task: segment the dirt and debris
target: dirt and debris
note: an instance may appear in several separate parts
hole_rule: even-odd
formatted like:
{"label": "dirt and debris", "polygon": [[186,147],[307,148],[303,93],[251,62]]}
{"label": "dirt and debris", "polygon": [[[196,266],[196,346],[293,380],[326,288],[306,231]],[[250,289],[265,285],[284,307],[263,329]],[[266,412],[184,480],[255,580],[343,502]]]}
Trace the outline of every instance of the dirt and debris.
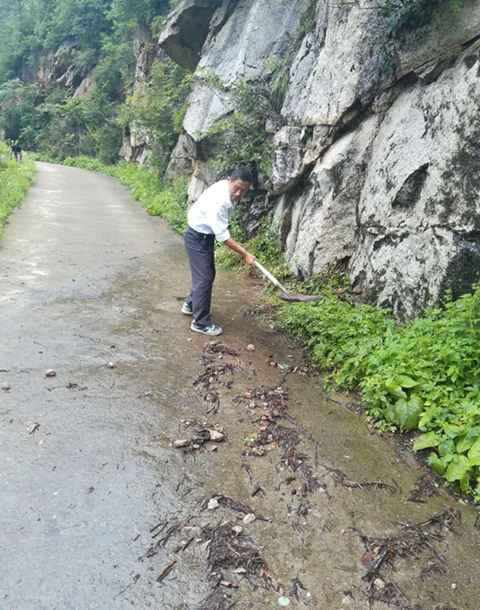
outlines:
{"label": "dirt and debris", "polygon": [[189,434],[189,438],[184,438],[173,441],[171,445],[175,448],[181,448],[185,455],[195,451],[202,450],[204,445],[209,442],[222,442],[226,440],[224,428],[218,424],[209,424],[205,422],[200,424],[195,420],[182,420],[181,425],[182,429],[188,430]]}
{"label": "dirt and debris", "polygon": [[259,586],[269,589],[280,590],[281,586],[268,567],[265,561],[261,557],[258,548],[243,531],[239,533],[234,527],[234,523],[224,523],[216,527],[208,525],[202,527],[202,538],[205,549],[208,553],[207,559],[209,568],[208,580],[211,586],[215,588],[221,586],[231,586],[238,587],[242,580],[246,579],[252,588]]}
{"label": "dirt and debris", "polygon": [[331,475],[336,485],[340,485],[346,489],[360,489],[372,491],[379,489],[387,489],[395,493],[398,491],[398,487],[393,485],[388,484],[382,481],[372,481],[368,480],[361,482],[353,482],[348,480],[346,475],[341,469],[333,469],[326,466],[322,465]]}
{"label": "dirt and debris", "polygon": [[11,389],[11,385],[8,383],[3,383],[2,386],[2,390],[5,391],[10,391]]}
{"label": "dirt and debris", "polygon": [[48,369],[45,373],[45,377],[53,377],[57,376],[57,372],[56,371],[52,369]]}
{"label": "dirt and debris", "polygon": [[407,496],[408,501],[419,503],[425,503],[429,497],[438,496],[438,490],[439,484],[431,473],[425,473],[419,477],[418,477],[413,488]]}
{"label": "dirt and debris", "polygon": [[177,564],[177,560],[172,560],[158,575],[155,581],[159,583],[174,569],[176,562]]}
{"label": "dirt and debris", "polygon": [[[191,516],[170,526],[168,521],[162,521],[155,525],[150,531],[152,539],[158,538],[149,548],[144,555],[138,558],[141,560],[155,556],[159,553],[160,548],[164,548],[169,540],[174,536],[181,533],[183,529],[188,526],[193,516]],[[176,548],[175,552],[178,552],[187,548],[194,539],[190,539],[183,541]]]}
{"label": "dirt and debris", "polygon": [[196,610],[228,610],[234,606],[235,602],[232,601],[229,594],[224,592],[220,590],[217,590],[211,595],[202,601]]}
{"label": "dirt and debris", "polygon": [[[424,577],[429,573],[443,576],[446,570],[446,559],[438,553],[434,545],[444,539],[442,530],[452,531],[452,523],[459,523],[460,515],[456,510],[445,508],[443,513],[434,515],[429,519],[417,524],[392,522],[400,531],[399,535],[386,538],[369,538],[360,534],[367,553],[361,559],[367,572],[363,578],[368,584],[367,588],[370,605],[375,601],[381,601],[407,609],[411,607],[404,604],[409,599],[396,583],[388,582],[381,576],[381,571],[387,568],[394,569],[396,560],[400,557],[419,559],[422,554],[428,554],[431,558],[424,569],[420,572],[420,577]],[[437,525],[437,531],[426,530],[426,528],[433,525]]]}
{"label": "dirt and debris", "polygon": [[217,341],[206,342],[203,348],[203,354],[227,354],[236,357],[239,355],[234,349],[228,347]]}
{"label": "dirt and debris", "polygon": [[[236,351],[216,341],[212,341],[205,344],[203,349],[201,361],[205,369],[194,381],[192,385],[201,387],[204,391],[203,398],[208,406],[206,414],[217,414],[220,404],[219,392],[217,388],[220,384],[229,389],[233,386],[233,379],[226,380],[222,378],[227,374],[234,375],[237,371],[237,366],[239,362]],[[236,365],[232,362],[224,362],[220,363],[217,361],[223,359],[224,355],[232,357],[236,359]]]}
{"label": "dirt and debris", "polygon": [[306,606],[313,606],[317,604],[316,598],[312,596],[310,592],[303,582],[298,577],[291,579],[292,586],[289,593],[290,597],[293,597],[298,602],[302,602]]}
{"label": "dirt and debris", "polygon": [[251,507],[247,504],[241,501],[237,501],[229,496],[223,495],[216,495],[212,497],[204,499],[200,505],[200,510],[205,510],[212,500],[216,502],[217,506],[223,506],[236,512],[238,518],[243,520],[246,515],[253,514],[255,518],[261,521],[271,522],[271,520],[258,513]]}

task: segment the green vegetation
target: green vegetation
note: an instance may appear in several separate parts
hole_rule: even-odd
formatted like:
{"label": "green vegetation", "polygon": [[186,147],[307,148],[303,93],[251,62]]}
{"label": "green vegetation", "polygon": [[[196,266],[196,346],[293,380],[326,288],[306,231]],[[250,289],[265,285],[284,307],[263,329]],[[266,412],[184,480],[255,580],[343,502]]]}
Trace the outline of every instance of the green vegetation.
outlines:
{"label": "green vegetation", "polygon": [[471,491],[480,502],[480,348],[480,285],[473,294],[464,295],[455,302],[448,298],[442,308],[427,310],[424,316],[398,326],[389,318],[387,311],[364,305],[356,307],[332,296],[316,304],[302,304],[281,310],[278,315],[281,323],[303,339],[310,348],[314,359],[321,367],[333,370],[330,380],[343,388],[361,390],[368,414],[384,430],[411,430],[417,428],[424,433],[416,439],[415,450],[433,449],[428,460],[431,466],[451,484],[458,484],[463,491]]}
{"label": "green vegetation", "polygon": [[[4,129],[6,138],[18,139],[24,149],[42,153],[59,162],[69,156],[85,155],[99,158],[103,164],[112,164],[117,160],[127,123],[134,124],[134,129],[146,131],[152,150],[152,163],[163,171],[176,139],[186,107],[189,84],[185,71],[170,61],[157,61],[153,68],[150,81],[142,91],[133,91],[136,61],[133,51],[133,39],[139,27],[150,30],[153,40],[169,9],[168,0],[143,0],[133,3],[123,0],[26,0],[19,3],[0,0],[0,127]],[[75,91],[87,75],[92,83],[86,96],[74,97]]]}
{"label": "green vegetation", "polygon": [[133,129],[140,130],[148,134],[149,144],[148,148],[151,153],[151,162],[162,174],[165,170],[181,129],[184,116],[187,109],[187,100],[191,87],[192,75],[169,59],[154,62],[151,70],[149,82],[145,90],[134,93],[121,108],[121,122],[131,124]]}
{"label": "green vegetation", "polygon": [[0,142],[0,236],[2,233],[4,224],[8,216],[13,210],[22,200],[26,192],[33,181],[35,176],[35,164],[26,157],[22,164],[10,159],[10,150],[5,144]]}
{"label": "green vegetation", "polygon": [[227,174],[234,168],[242,165],[252,168],[259,184],[265,186],[268,181],[271,169],[271,142],[266,130],[266,122],[272,107],[269,92],[263,87],[240,80],[228,87],[219,76],[206,70],[198,73],[196,77],[203,84],[217,91],[220,97],[226,100],[233,108],[232,112],[225,118],[214,125],[203,138],[209,142],[211,165],[221,173]]}
{"label": "green vegetation", "polygon": [[387,18],[388,35],[392,38],[398,37],[403,32],[419,28],[431,21],[440,8],[445,5],[449,6],[453,12],[459,12],[463,6],[463,0],[377,0],[377,5]]}

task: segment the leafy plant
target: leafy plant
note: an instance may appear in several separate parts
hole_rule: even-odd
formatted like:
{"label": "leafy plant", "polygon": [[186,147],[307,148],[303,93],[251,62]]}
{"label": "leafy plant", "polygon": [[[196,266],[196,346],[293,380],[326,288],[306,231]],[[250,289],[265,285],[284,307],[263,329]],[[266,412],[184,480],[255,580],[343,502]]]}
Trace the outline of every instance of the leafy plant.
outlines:
{"label": "leafy plant", "polygon": [[270,138],[266,132],[266,123],[269,113],[272,109],[268,92],[261,87],[241,80],[228,87],[214,72],[201,71],[198,77],[204,85],[218,90],[221,96],[229,100],[234,109],[228,116],[214,125],[206,134],[204,139],[209,141],[212,151],[210,164],[221,173],[226,174],[234,168],[242,165],[251,167],[258,178],[259,184],[265,184],[268,180],[271,169],[271,143]]}

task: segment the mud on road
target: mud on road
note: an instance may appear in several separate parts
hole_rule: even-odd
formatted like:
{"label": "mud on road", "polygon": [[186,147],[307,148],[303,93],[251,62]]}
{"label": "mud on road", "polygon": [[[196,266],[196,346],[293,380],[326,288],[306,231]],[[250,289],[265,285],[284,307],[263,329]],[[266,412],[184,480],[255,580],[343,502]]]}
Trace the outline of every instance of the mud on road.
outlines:
{"label": "mud on road", "polygon": [[259,287],[249,279],[220,272],[215,288],[213,316],[226,332],[214,343],[188,330],[190,319],[178,312],[188,288],[189,274],[181,240],[159,219],[149,217],[113,179],[73,168],[39,164],[38,179],[23,205],[14,215],[0,243],[0,384],[10,389],[0,390],[0,551],[1,555],[0,606],[9,610],[158,608],[211,610],[284,606],[353,609],[478,610],[480,553],[475,511],[447,494],[410,454],[370,430],[346,397],[324,393],[320,377],[311,371],[297,346],[269,326],[242,315],[258,294]]}

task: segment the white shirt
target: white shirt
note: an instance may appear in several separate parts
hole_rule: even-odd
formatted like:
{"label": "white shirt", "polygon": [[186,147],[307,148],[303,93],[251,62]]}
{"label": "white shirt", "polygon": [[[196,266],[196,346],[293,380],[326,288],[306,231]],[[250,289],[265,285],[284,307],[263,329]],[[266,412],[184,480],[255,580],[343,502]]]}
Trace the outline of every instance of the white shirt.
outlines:
{"label": "white shirt", "polygon": [[188,225],[197,232],[205,234],[214,234],[219,242],[224,242],[231,236],[228,228],[235,206],[230,198],[227,180],[223,180],[214,184],[204,191],[197,201],[192,205],[188,212]]}

